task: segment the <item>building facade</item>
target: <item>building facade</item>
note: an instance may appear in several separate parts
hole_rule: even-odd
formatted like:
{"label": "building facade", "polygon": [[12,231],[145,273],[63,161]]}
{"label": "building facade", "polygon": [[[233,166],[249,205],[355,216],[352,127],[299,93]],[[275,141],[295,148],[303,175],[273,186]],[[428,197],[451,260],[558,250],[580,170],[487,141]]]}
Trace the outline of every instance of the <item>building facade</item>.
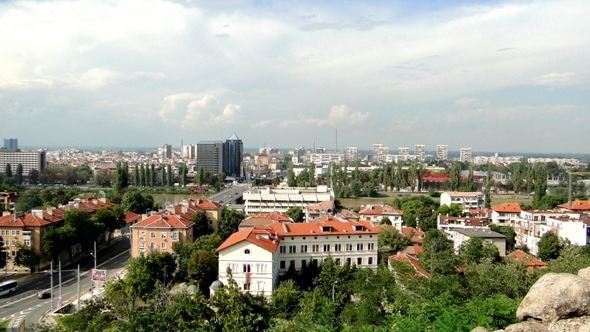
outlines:
{"label": "building facade", "polygon": [[14,150],[18,149],[18,139],[14,138],[5,138],[4,141],[4,149],[14,149]]}
{"label": "building facade", "polygon": [[198,143],[197,144],[197,148],[196,163],[197,169],[201,168],[205,171],[215,175],[219,174],[223,172],[223,147],[224,143],[221,141],[203,141]]}
{"label": "building facade", "polygon": [[319,266],[323,261],[330,257],[339,265],[349,264],[364,268],[377,269],[377,240],[378,230],[368,222],[345,222],[332,220],[303,223],[275,223],[243,230],[233,234],[218,247],[219,259],[219,279],[224,285],[228,283],[228,268],[231,272],[233,278],[242,290],[255,294],[271,295],[278,282],[279,275],[286,273],[290,269],[297,271],[308,265],[314,264]]}
{"label": "building facade", "polygon": [[473,161],[472,152],[472,148],[460,148],[460,152],[459,161],[464,162],[471,162]]}
{"label": "building facade", "polygon": [[224,142],[223,149],[223,172],[228,176],[234,177],[238,178],[243,177],[242,165],[243,151],[243,142],[239,139],[235,133],[231,137]]}
{"label": "building facade", "polygon": [[14,173],[18,164],[21,164],[23,168],[23,176],[27,177],[31,170],[36,170],[40,172],[47,167],[46,155],[46,151],[24,151],[16,150],[0,149],[0,172],[4,172],[7,164],[10,164],[13,172]]}
{"label": "building facade", "polygon": [[447,160],[448,158],[448,145],[437,145],[436,152],[436,156],[438,160]]}
{"label": "building facade", "polygon": [[274,188],[268,187],[258,188],[254,188],[243,193],[244,207],[245,214],[272,212],[278,212],[285,213],[290,207],[299,207],[305,210],[306,206],[310,204],[334,200],[334,193],[332,189],[324,185],[307,188],[296,187],[286,188]]}
{"label": "building facade", "polygon": [[131,257],[138,257],[143,254],[147,254],[152,251],[156,251],[173,253],[172,246],[174,242],[189,243],[193,243],[193,224],[191,221],[171,213],[164,212],[164,213],[150,216],[145,219],[130,226],[131,232]]}

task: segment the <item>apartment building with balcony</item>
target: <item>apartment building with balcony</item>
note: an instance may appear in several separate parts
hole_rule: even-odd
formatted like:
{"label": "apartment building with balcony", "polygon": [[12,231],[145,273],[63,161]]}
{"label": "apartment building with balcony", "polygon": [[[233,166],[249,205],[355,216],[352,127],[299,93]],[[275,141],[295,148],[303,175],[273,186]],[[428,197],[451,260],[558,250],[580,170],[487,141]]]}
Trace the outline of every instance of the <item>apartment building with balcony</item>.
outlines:
{"label": "apartment building with balcony", "polygon": [[493,206],[491,208],[490,218],[493,224],[500,225],[509,225],[515,227],[519,219],[521,211],[521,206],[517,203],[508,202]]}
{"label": "apartment building with balcony", "polygon": [[302,267],[312,264],[319,264],[330,256],[339,265],[348,264],[366,268],[377,269],[377,240],[378,230],[369,222],[351,222],[339,220],[330,215],[316,221],[305,223],[275,223],[239,231],[233,234],[218,247],[219,259],[219,280],[227,286],[228,278],[227,272],[230,268],[233,278],[243,291],[270,296],[277,284],[279,276],[287,272],[290,268],[300,272]]}
{"label": "apartment building with balcony", "polygon": [[275,187],[262,187],[254,188],[243,193],[244,207],[244,213],[249,214],[275,212],[285,213],[290,207],[299,207],[305,210],[306,206],[310,204],[334,200],[334,193],[332,189],[324,185],[308,188],[300,187],[287,187],[283,188]]}
{"label": "apartment building with balcony", "polygon": [[480,192],[443,192],[440,197],[440,206],[445,205],[449,206],[452,204],[458,204],[465,209],[481,209],[485,208],[485,195]]}

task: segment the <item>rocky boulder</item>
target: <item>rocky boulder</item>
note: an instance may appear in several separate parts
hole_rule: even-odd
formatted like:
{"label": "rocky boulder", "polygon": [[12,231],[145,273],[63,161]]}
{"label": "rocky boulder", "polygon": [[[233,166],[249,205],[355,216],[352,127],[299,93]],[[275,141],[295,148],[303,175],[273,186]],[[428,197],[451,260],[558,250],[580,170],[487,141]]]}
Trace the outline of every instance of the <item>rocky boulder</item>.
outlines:
{"label": "rocky boulder", "polygon": [[[590,315],[590,280],[584,278],[577,275],[562,273],[548,273],[540,278],[531,288],[519,306],[516,313],[519,320],[524,321],[531,319],[538,320],[546,323],[574,317],[581,317]],[[542,331],[534,329],[528,331]],[[512,331],[507,328],[506,331]]]}

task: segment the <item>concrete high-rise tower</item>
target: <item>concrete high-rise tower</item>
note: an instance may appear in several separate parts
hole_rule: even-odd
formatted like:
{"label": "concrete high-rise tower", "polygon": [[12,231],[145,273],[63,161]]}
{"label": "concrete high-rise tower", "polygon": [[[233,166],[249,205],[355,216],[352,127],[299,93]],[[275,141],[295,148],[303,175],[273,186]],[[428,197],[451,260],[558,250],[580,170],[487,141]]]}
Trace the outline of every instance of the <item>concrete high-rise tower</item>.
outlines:
{"label": "concrete high-rise tower", "polygon": [[223,151],[224,143],[221,141],[202,141],[197,144],[196,165],[197,169],[202,168],[206,172],[216,175],[223,172]]}

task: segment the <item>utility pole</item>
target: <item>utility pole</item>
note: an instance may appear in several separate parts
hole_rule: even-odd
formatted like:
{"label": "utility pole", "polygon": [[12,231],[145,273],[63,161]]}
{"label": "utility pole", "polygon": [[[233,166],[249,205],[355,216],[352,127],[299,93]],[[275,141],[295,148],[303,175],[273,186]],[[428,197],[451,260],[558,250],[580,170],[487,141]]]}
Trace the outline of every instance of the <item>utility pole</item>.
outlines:
{"label": "utility pole", "polygon": [[76,311],[79,312],[80,308],[80,294],[81,290],[80,279],[80,266],[78,263],[77,270],[77,306]]}
{"label": "utility pole", "polygon": [[53,258],[50,263],[50,282],[51,286],[50,290],[51,306],[52,311],[54,307],[54,303],[53,288],[54,290],[53,281]]}
{"label": "utility pole", "polygon": [[61,306],[62,302],[62,283],[61,266],[61,259],[59,259],[58,269],[59,271],[59,276],[58,274],[59,282],[59,296],[58,298],[60,306]]}

